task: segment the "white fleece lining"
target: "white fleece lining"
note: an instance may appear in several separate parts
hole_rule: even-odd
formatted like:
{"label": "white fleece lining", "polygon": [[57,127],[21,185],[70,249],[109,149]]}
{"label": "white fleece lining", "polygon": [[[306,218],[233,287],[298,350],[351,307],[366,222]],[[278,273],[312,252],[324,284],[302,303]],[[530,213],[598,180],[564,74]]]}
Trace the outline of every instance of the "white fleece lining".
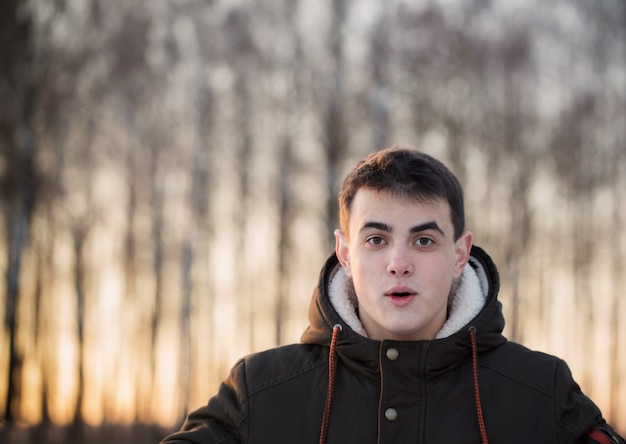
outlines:
{"label": "white fleece lining", "polygon": [[329,294],[331,302],[335,309],[343,320],[356,332],[364,337],[368,337],[366,332],[362,325],[362,324],[356,313],[356,308],[347,293],[347,289],[348,279],[343,267],[339,267],[332,278],[329,287]]}
{"label": "white fleece lining", "polygon": [[477,274],[471,265],[467,264],[461,277],[461,281],[456,293],[453,297],[449,310],[449,314],[448,318],[436,336],[436,340],[448,337],[457,332],[472,320],[480,311],[483,307],[486,299],[486,292],[483,292]]}
{"label": "white fleece lining", "polygon": [[[488,289],[488,283],[484,271],[479,268],[476,272],[471,265],[467,264],[461,277],[461,281],[452,301],[448,318],[437,335],[436,339],[446,338],[457,332],[477,315],[484,306]],[[331,280],[329,287],[329,296],[332,304],[340,316],[354,331],[367,338],[366,332],[356,313],[356,308],[347,293],[347,285],[348,279],[343,268],[339,267]],[[482,279],[477,275],[478,270]]]}

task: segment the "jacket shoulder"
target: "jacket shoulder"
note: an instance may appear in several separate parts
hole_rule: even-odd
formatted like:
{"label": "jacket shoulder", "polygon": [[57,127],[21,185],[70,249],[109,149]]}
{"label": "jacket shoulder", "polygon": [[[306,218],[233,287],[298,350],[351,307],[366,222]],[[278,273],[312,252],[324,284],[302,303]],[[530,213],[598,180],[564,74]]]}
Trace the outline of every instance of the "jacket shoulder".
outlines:
{"label": "jacket shoulder", "polygon": [[[300,379],[309,375],[313,378],[322,378],[322,368],[325,373],[328,360],[326,347],[302,344],[293,344],[249,355],[239,360],[233,367],[229,375],[221,384],[216,395],[212,397],[206,405],[190,413],[180,431],[165,439],[162,443],[190,443],[194,442],[229,443],[248,442],[249,430],[266,430],[263,425],[265,417],[276,409],[267,409],[275,403],[277,395],[286,396],[291,394],[290,387],[282,387],[290,381],[306,386],[311,386]],[[252,404],[257,405],[254,416],[262,419],[251,419]],[[261,399],[255,404],[253,399]],[[260,412],[258,406],[264,411]]]}
{"label": "jacket shoulder", "polygon": [[[595,427],[605,422],[599,409],[592,400],[583,393],[573,377],[568,365],[561,359],[553,355],[531,350],[519,344],[512,342],[508,342],[485,354],[484,358],[479,358],[479,364],[509,381],[504,384],[508,389],[508,393],[516,393],[528,399],[533,399],[532,405],[538,410],[540,405],[545,405],[554,417],[559,442],[569,442],[581,439],[584,435]],[[536,395],[529,395],[532,391]]]}
{"label": "jacket shoulder", "polygon": [[253,395],[268,388],[284,383],[310,372],[321,369],[326,373],[328,362],[328,348],[311,344],[291,344],[248,355],[241,360],[239,364],[244,368],[246,384],[249,395]]}
{"label": "jacket shoulder", "polygon": [[489,369],[512,381],[550,396],[554,396],[555,384],[555,378],[559,370],[569,372],[566,363],[555,356],[541,352],[531,350],[524,346],[514,342],[509,341],[491,351],[484,353],[480,360],[480,365]]}

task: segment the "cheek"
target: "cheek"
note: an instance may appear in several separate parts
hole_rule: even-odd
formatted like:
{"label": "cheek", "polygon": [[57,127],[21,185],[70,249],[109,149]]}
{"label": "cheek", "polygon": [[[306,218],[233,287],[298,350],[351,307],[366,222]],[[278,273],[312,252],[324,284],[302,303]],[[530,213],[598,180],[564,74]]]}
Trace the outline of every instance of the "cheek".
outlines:
{"label": "cheek", "polygon": [[373,270],[369,267],[367,262],[355,260],[350,262],[350,271],[346,270],[346,272],[350,278],[352,278],[354,282],[360,284],[369,279],[373,274]]}
{"label": "cheek", "polygon": [[460,275],[460,269],[459,271],[454,263],[443,258],[437,261],[432,260],[421,264],[421,274],[422,278],[430,278],[431,282],[435,285],[442,287],[450,284],[452,280]]}

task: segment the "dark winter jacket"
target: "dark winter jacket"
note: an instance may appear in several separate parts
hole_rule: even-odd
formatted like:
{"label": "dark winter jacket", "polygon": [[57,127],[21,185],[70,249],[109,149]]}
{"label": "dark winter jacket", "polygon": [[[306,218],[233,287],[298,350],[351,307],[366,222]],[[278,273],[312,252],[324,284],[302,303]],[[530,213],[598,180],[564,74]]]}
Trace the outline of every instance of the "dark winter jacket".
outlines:
{"label": "dark winter jacket", "polygon": [[301,344],[286,346],[251,355],[239,361],[208,405],[190,414],[180,432],[165,439],[164,443],[196,443],[201,444],[234,443],[353,444],[376,443],[498,443],[561,443],[624,442],[606,425],[598,408],[580,391],[564,361],[548,355],[531,351],[506,339],[502,334],[504,319],[497,296],[499,285],[498,273],[490,258],[480,249],[474,246],[470,263],[463,275],[471,274],[480,287],[481,301],[475,316],[463,303],[451,306],[452,312],[462,313],[468,321],[431,341],[377,341],[366,338],[353,308],[351,314],[331,294],[335,276],[342,272],[334,255],[329,258],[321,273],[318,287],[313,296],[309,314],[310,326],[303,334]]}

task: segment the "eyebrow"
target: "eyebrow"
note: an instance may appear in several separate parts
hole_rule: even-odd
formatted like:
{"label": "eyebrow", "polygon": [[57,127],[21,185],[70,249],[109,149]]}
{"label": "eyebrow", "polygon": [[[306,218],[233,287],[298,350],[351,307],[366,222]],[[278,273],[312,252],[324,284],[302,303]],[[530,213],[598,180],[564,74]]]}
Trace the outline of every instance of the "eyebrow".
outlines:
{"label": "eyebrow", "polygon": [[[434,221],[430,221],[413,227],[408,231],[413,234],[429,230],[433,230],[438,232],[445,237],[445,233],[438,224]],[[362,227],[360,231],[363,231],[367,229],[375,229],[386,232],[391,233],[393,229],[388,224],[377,222],[371,221],[373,222],[366,222]]]}

